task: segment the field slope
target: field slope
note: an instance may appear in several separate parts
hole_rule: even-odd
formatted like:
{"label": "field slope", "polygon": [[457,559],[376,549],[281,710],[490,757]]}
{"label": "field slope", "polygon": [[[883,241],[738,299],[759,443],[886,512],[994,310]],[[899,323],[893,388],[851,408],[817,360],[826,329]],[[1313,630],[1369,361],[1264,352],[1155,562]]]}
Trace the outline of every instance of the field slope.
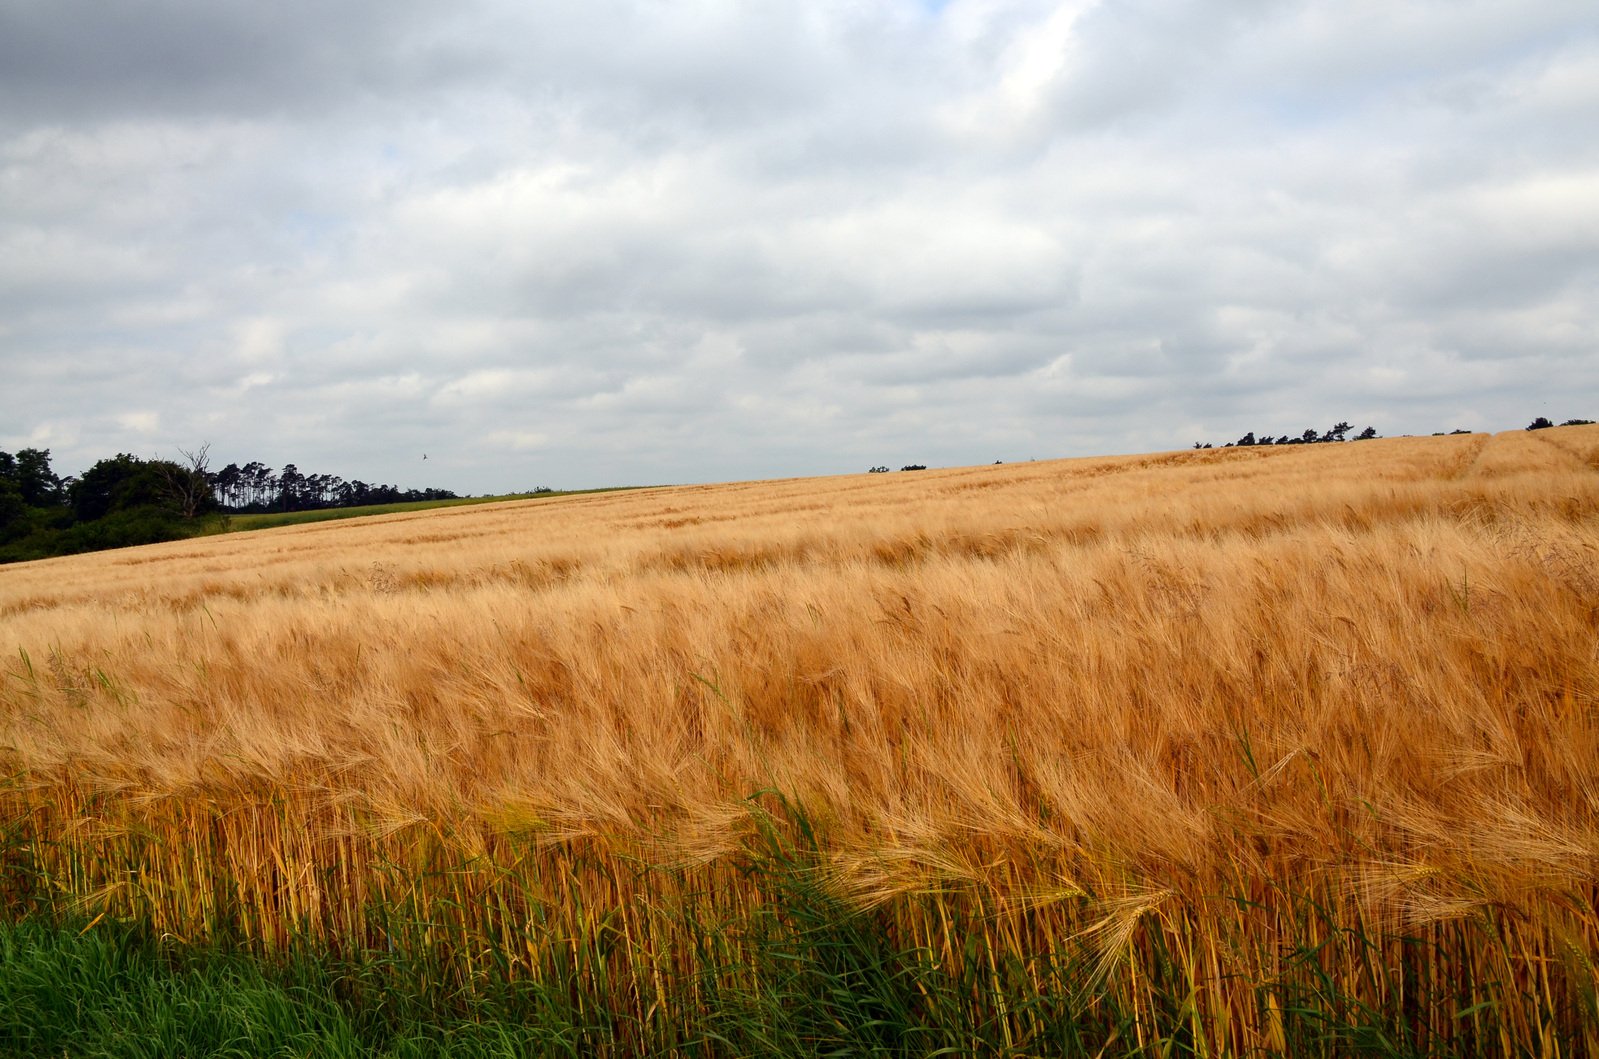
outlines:
{"label": "field slope", "polygon": [[239,534],[0,568],[0,892],[8,916],[133,923],[192,944],[226,944],[272,960],[323,952],[471,1019],[473,996],[512,996],[574,1051],[778,1054],[810,1051],[1251,1054],[1596,1054],[1599,874],[1599,426],[1544,431],[1174,453],[837,478],[653,489],[446,509]]}

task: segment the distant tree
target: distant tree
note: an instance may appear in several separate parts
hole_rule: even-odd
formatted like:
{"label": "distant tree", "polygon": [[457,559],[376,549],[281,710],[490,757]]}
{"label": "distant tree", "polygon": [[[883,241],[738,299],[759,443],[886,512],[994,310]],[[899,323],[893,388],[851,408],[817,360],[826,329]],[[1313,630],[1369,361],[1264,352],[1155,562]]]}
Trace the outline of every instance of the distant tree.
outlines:
{"label": "distant tree", "polygon": [[230,508],[239,506],[239,491],[242,472],[237,463],[231,463],[211,475],[217,498],[222,505]]}
{"label": "distant tree", "polygon": [[215,510],[217,506],[214,485],[208,466],[210,443],[205,443],[192,452],[179,447],[184,462],[166,461],[151,461],[150,466],[156,469],[166,482],[170,498],[179,513],[186,521]]}
{"label": "distant tree", "polygon": [[70,502],[78,522],[89,522],[99,520],[113,513],[145,507],[177,515],[177,509],[167,482],[167,469],[123,452],[114,457],[100,460],[73,483],[70,492]]}
{"label": "distant tree", "polygon": [[1324,442],[1343,442],[1348,431],[1352,429],[1351,424],[1341,421],[1325,433],[1320,440]]}
{"label": "distant tree", "polygon": [[275,494],[276,482],[271,469],[257,461],[252,461],[240,469],[238,488],[238,507],[264,507]]}
{"label": "distant tree", "polygon": [[79,477],[71,490],[70,499],[75,518],[81,523],[103,518],[111,512],[119,492],[125,491],[125,484],[133,477],[142,461],[132,455],[123,453],[108,459],[99,460]]}
{"label": "distant tree", "polygon": [[1376,438],[1378,435],[1373,427],[1369,426],[1356,436],[1355,440],[1367,440]]}
{"label": "distant tree", "polygon": [[1235,443],[1238,447],[1253,446],[1257,444],[1254,432],[1248,432]]}
{"label": "distant tree", "polygon": [[251,471],[251,481],[254,505],[264,508],[269,507],[277,496],[278,486],[278,479],[273,469],[258,462],[254,462],[246,468]]}
{"label": "distant tree", "polygon": [[902,471],[912,471],[925,470],[927,466],[918,464],[913,464],[909,465],[906,465],[901,468]]}
{"label": "distant tree", "polygon": [[33,448],[25,448],[17,451],[14,457],[8,459],[11,469],[10,475],[17,486],[24,503],[30,507],[41,508],[58,506],[62,501],[61,480],[52,472],[50,451]]}
{"label": "distant tree", "polygon": [[231,464],[218,473],[224,482],[225,498],[224,502],[229,508],[237,510],[244,507],[249,501],[252,484],[248,465],[242,466]]}
{"label": "distant tree", "polygon": [[314,473],[306,476],[303,494],[303,506],[307,508],[320,508],[326,506],[326,496],[328,476],[322,473]]}
{"label": "distant tree", "polygon": [[1560,426],[1570,426],[1591,425],[1595,424],[1593,420],[1574,418],[1563,422]]}
{"label": "distant tree", "polygon": [[5,543],[25,535],[29,529],[28,507],[23,498],[19,487],[11,477],[0,474],[0,543]]}
{"label": "distant tree", "polygon": [[283,511],[294,511],[300,509],[305,480],[293,463],[285,465],[278,476],[278,494],[277,507]]}
{"label": "distant tree", "polygon": [[1539,416],[1525,429],[1529,431],[1551,428],[1555,425],[1546,417]]}
{"label": "distant tree", "polygon": [[890,469],[886,466],[880,466],[874,466],[870,468],[868,473],[878,474],[879,473],[888,473]]}

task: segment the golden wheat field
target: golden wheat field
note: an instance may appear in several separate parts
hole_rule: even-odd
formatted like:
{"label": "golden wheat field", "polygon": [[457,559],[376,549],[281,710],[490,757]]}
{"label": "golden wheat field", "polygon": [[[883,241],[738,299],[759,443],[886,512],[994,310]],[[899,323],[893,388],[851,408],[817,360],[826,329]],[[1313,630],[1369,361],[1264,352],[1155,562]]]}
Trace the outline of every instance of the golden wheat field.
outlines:
{"label": "golden wheat field", "polygon": [[[777,900],[748,860],[762,842],[805,843],[805,877],[940,967],[980,967],[1006,987],[961,993],[1021,1052],[1040,1029],[1004,996],[1053,989],[1040,960],[1071,950],[1133,1047],[1182,1037],[1197,1055],[1289,1049],[1293,980],[1398,1014],[1423,1048],[1459,1039],[1546,1055],[1595,1054],[1599,871],[1599,426],[1222,450],[610,493],[434,511],[216,537],[0,568],[0,814],[31,882],[12,872],[7,899],[142,919],[193,942],[227,930],[268,952],[307,936],[342,945],[395,945],[383,908],[415,911],[407,942],[432,946],[443,975],[589,974],[596,993],[643,1025],[710,997],[685,907],[707,921]],[[606,941],[587,962],[560,958],[601,927]]]}

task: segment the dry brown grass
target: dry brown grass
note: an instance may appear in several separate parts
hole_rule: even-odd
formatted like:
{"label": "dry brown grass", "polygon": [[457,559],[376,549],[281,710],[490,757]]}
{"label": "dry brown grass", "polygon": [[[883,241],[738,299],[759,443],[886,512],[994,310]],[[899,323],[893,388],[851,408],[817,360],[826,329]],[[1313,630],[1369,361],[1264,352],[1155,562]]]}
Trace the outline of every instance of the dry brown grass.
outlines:
{"label": "dry brown grass", "polygon": [[[817,821],[830,883],[867,906],[930,892],[977,903],[988,942],[1021,954],[1084,943],[1104,954],[1106,973],[1155,942],[1186,966],[1214,1049],[1271,1047],[1278,1015],[1239,999],[1239,985],[1282,974],[1283,938],[1305,939],[1304,900],[1371,937],[1497,938],[1458,945],[1465,970],[1577,1010],[1599,948],[1599,427],[1198,452],[823,479],[662,489],[445,510],[191,541],[0,568],[0,751],[14,780],[0,798],[7,818],[25,823],[60,894],[201,936],[223,917],[268,943],[297,930],[370,938],[373,898],[446,899],[464,934],[502,932],[527,911],[490,900],[507,873],[555,903],[615,906],[651,975],[685,958],[650,930],[652,904],[710,878],[743,901],[732,865],[751,838],[750,795],[779,789]],[[901,929],[936,952],[953,946],[935,900],[900,904]],[[1569,1053],[1597,1040],[1513,1017],[1510,1031]],[[1327,949],[1324,964],[1358,993],[1365,956]],[[630,856],[680,866],[670,882],[616,870]],[[391,868],[475,864],[424,885]],[[1449,995],[1415,1015],[1453,1033]]]}

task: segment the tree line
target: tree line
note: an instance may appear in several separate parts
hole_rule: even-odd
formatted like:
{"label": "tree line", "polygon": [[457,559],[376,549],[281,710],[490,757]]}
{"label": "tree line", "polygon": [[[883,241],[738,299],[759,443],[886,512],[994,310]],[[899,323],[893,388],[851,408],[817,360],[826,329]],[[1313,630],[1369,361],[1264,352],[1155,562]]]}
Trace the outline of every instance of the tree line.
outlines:
{"label": "tree line", "polygon": [[217,472],[208,472],[218,503],[223,510],[235,513],[285,512],[457,498],[457,494],[449,490],[433,488],[402,490],[393,485],[367,482],[323,473],[303,474],[295,464],[286,464],[279,473],[257,461],[241,466],[232,462]]}
{"label": "tree line", "polygon": [[[1258,437],[1254,432],[1249,432],[1234,442],[1225,443],[1222,447],[1245,447],[1261,445],[1290,445],[1335,442],[1343,442],[1352,428],[1351,424],[1340,421],[1327,431],[1320,433],[1313,429],[1308,429],[1298,436],[1281,435],[1275,439],[1267,432]],[[1538,416],[1525,429],[1530,431],[1551,428],[1557,425],[1545,416]],[[1372,426],[1368,426],[1351,440],[1358,441],[1380,437]],[[1593,420],[1574,418],[1561,422],[1560,426],[1593,425]],[[1194,442],[1193,449],[1209,449],[1214,447],[1211,443]],[[1450,435],[1470,434],[1469,430],[1456,429],[1446,432]],[[1436,432],[1431,436],[1447,436],[1445,431]]]}
{"label": "tree line", "polygon": [[53,471],[49,449],[25,448],[13,453],[0,451],[0,563],[185,538],[203,531],[209,522],[228,514],[283,512],[416,501],[454,499],[458,494],[444,489],[404,489],[326,474],[304,474],[292,463],[277,471],[259,462],[209,469],[209,445],[192,452],[180,449],[182,460],[146,459],[123,452],[97,462],[79,476],[60,477]]}
{"label": "tree line", "polygon": [[[1225,443],[1223,447],[1247,447],[1263,445],[1292,445],[1326,443],[1339,443],[1349,440],[1347,436],[1353,428],[1350,423],[1341,421],[1326,431],[1319,433],[1314,428],[1307,428],[1302,434],[1294,436],[1284,435],[1275,438],[1268,432],[1258,437],[1252,430],[1234,442]],[[1368,426],[1353,438],[1354,441],[1369,440],[1379,436],[1373,427]],[[1193,449],[1208,449],[1214,447],[1211,443],[1194,442]]]}

